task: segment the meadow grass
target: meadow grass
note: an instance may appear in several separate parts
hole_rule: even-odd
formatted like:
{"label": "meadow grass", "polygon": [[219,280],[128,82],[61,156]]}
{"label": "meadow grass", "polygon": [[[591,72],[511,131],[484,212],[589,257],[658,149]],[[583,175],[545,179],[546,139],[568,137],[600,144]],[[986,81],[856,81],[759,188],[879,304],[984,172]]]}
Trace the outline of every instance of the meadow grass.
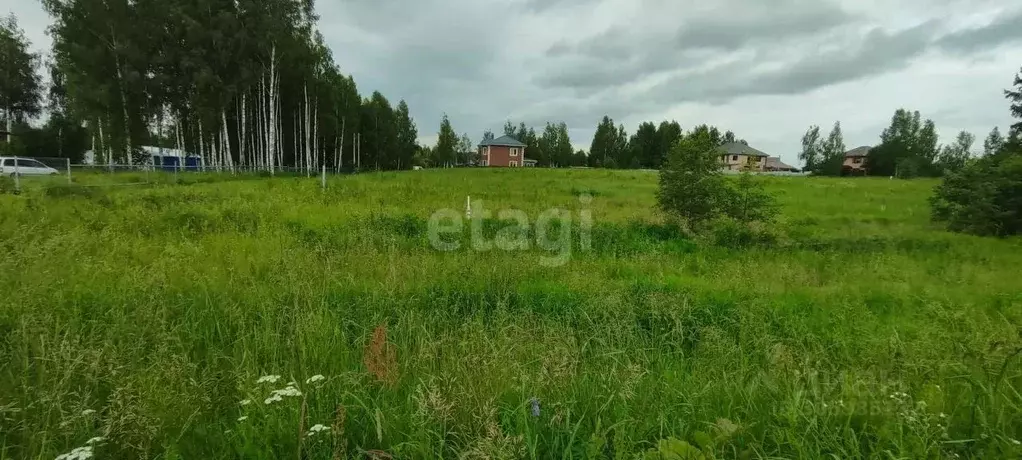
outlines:
{"label": "meadow grass", "polygon": [[[769,239],[729,245],[716,238],[688,239],[664,224],[654,210],[657,175],[639,171],[514,170],[444,170],[337,176],[321,191],[318,179],[180,175],[141,186],[81,187],[138,181],[124,175],[88,175],[72,186],[30,181],[21,196],[0,195],[0,459],[49,459],[87,445],[96,458],[636,458],[658,449],[669,458],[1016,458],[1022,455],[1022,336],[1022,241],[949,234],[930,223],[927,201],[935,182],[877,179],[761,178],[783,207]],[[567,264],[551,268],[538,263],[544,249],[439,252],[428,243],[427,221],[438,208],[463,211],[468,194],[492,210],[518,208],[534,218],[550,208],[592,212],[591,249],[574,248]]]}

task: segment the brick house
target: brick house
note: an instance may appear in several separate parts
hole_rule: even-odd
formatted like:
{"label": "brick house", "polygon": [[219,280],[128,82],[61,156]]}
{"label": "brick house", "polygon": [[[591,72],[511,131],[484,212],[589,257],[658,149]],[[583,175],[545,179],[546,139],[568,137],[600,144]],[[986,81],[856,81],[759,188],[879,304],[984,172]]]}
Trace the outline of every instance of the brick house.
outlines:
{"label": "brick house", "polygon": [[525,153],[526,145],[509,136],[504,136],[494,139],[483,140],[479,145],[479,165],[485,167],[524,167],[530,160],[525,160]]}
{"label": "brick house", "polygon": [[866,175],[868,171],[867,172],[866,162],[868,155],[872,148],[868,146],[862,146],[849,151],[844,154],[844,161],[842,167],[842,175]]}
{"label": "brick house", "polygon": [[748,170],[755,171],[764,171],[766,166],[769,155],[763,152],[744,144],[735,142],[722,145],[719,149],[722,151],[721,160],[723,170],[736,171]]}

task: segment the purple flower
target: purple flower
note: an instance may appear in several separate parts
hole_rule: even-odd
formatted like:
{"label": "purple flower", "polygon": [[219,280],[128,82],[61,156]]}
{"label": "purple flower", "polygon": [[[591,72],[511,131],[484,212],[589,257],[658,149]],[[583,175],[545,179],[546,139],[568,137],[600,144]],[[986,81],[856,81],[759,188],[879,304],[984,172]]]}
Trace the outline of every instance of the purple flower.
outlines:
{"label": "purple flower", "polygon": [[530,399],[531,411],[531,415],[534,417],[540,417],[540,404],[539,400],[535,397]]}

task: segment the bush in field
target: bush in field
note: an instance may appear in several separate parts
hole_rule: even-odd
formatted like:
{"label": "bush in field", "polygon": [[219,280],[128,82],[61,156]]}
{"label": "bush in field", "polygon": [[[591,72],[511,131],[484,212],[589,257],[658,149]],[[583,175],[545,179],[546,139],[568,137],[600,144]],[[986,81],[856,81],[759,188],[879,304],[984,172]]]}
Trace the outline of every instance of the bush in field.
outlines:
{"label": "bush in field", "polygon": [[756,222],[771,222],[779,211],[775,198],[767,193],[761,183],[755,180],[751,174],[743,172],[736,183],[729,185],[724,202],[724,215],[743,223]]}
{"label": "bush in field", "polygon": [[728,188],[721,171],[716,140],[704,132],[694,132],[681,139],[669,153],[665,167],[661,169],[657,197],[659,208],[668,215],[679,220],[691,230],[698,230],[708,221],[719,215],[727,200]]}
{"label": "bush in field", "polygon": [[670,217],[678,220],[691,231],[702,231],[711,220],[723,217],[745,224],[758,221],[765,222],[772,220],[778,210],[775,201],[749,173],[743,173],[737,182],[729,183],[723,175],[719,159],[721,155],[716,141],[710,135],[696,131],[683,138],[670,153],[665,167],[661,170],[657,195],[658,207]]}
{"label": "bush in field", "polygon": [[958,173],[951,174],[935,189],[935,194],[930,200],[933,220],[946,223],[948,230],[986,236],[1006,236],[1022,233],[1022,148],[1005,148],[997,153],[983,158],[967,166]]}

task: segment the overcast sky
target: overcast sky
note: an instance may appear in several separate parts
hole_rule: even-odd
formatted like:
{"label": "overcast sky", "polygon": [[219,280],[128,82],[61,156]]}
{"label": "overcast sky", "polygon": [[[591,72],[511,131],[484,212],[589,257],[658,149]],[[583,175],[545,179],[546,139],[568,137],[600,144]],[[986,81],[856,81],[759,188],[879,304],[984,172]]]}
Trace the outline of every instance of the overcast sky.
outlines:
{"label": "overcast sky", "polygon": [[[641,121],[677,120],[686,130],[703,122],[734,131],[753,146],[795,164],[802,134],[813,123],[827,130],[840,119],[848,148],[874,144],[897,107],[913,109],[934,120],[945,143],[961,130],[974,132],[979,144],[995,124],[1005,131],[1011,121],[1003,92],[1022,65],[1022,0],[458,0],[319,0],[319,27],[343,72],[353,74],[364,96],[378,89],[394,103],[405,98],[417,123],[422,143],[434,144],[441,115],[447,112],[456,130],[478,141],[486,129],[500,133],[505,120],[523,121],[540,129],[546,121],[566,121],[576,148],[588,150],[597,121],[606,113],[632,133]],[[14,12],[37,50],[50,48],[45,30],[51,21],[35,0],[0,0],[0,9]]]}

